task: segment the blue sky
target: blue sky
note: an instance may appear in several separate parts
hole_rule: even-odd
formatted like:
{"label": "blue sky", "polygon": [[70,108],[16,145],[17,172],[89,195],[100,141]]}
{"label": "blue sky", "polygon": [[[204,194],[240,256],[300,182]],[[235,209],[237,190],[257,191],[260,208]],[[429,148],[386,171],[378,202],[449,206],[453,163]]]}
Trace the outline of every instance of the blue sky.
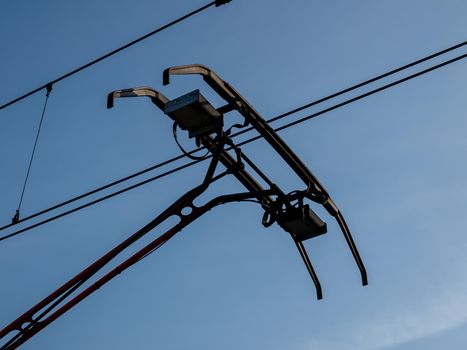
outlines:
{"label": "blue sky", "polygon": [[[214,210],[182,232],[159,251],[122,274],[26,343],[23,349],[256,349],[329,350],[366,349],[464,349],[467,341],[467,238],[465,228],[467,200],[466,61],[459,62],[282,132],[281,136],[319,177],[344,213],[369,272],[369,285],[361,288],[358,271],[335,222],[319,208],[313,207],[328,222],[328,233],[305,243],[324,288],[324,300],[316,301],[313,286],[289,236],[277,227],[262,228],[260,208],[250,203],[234,204]],[[171,29],[54,86],[21,212],[24,216],[179,154],[171,135],[171,122],[146,99],[119,100],[114,109],[106,110],[106,93],[119,88],[150,85],[175,98],[198,87],[218,107],[221,102],[198,77],[174,77],[170,86],[162,87],[162,71],[172,65],[201,63],[211,67],[240,91],[266,119],[467,39],[467,2],[459,0],[365,1],[260,1],[234,0],[229,5],[210,9]],[[206,3],[202,1],[123,1],[40,2],[20,1],[1,3],[0,104],[9,100]],[[8,323],[154,217],[179,196],[201,181],[206,164],[202,164],[0,243],[0,328]],[[0,223],[7,224],[16,209],[45,94],[39,93],[0,112]],[[263,141],[244,147],[244,151],[288,191],[301,185]],[[232,178],[216,184],[206,197],[243,190]],[[289,121],[342,101],[344,97],[294,115]],[[138,248],[163,231],[157,229],[133,249]]]}

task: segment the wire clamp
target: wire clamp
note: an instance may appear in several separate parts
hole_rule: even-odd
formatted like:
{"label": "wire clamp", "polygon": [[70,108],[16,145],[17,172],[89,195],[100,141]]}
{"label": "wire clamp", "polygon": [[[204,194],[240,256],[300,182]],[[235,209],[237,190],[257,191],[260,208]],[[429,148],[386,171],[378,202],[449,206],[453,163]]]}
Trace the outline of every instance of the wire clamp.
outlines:
{"label": "wire clamp", "polygon": [[50,84],[47,84],[46,89],[46,97],[50,97],[49,96],[53,88],[53,84],[52,83],[48,83]]}
{"label": "wire clamp", "polygon": [[12,219],[12,224],[15,224],[19,223],[20,218],[20,214],[19,210],[16,210],[15,214]]}
{"label": "wire clamp", "polygon": [[228,3],[232,1],[230,0],[216,0],[215,3],[215,7],[216,7],[227,4]]}

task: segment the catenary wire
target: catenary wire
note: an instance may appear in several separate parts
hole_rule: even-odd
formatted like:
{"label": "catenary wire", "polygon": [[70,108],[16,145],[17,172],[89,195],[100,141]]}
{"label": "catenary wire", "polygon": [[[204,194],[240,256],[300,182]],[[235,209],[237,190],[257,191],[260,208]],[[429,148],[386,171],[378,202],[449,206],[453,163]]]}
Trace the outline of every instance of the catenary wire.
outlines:
{"label": "catenary wire", "polygon": [[[133,174],[113,182],[90,191],[78,196],[74,197],[70,199],[53,206],[45,209],[23,218],[18,221],[18,223],[24,222],[32,219],[41,215],[69,204],[99,192],[131,179],[143,174],[174,162],[181,159],[186,158],[183,154],[176,157],[170,159],[161,163],[155,165]],[[0,231],[4,230],[14,225],[15,224],[10,224],[0,227]]]}
{"label": "catenary wire", "polygon": [[[420,76],[458,61],[467,57],[467,53],[441,63],[393,82],[337,104],[282,126],[274,129],[276,131],[280,131],[326,113],[362,99]],[[85,208],[102,201],[108,199],[135,188],[169,175],[183,169],[210,158],[212,156],[209,156],[203,159],[190,162],[161,174],[151,178],[105,196],[88,203],[55,216],[32,225],[16,231],[0,238],[0,241],[7,239],[34,228],[64,216]],[[242,146],[263,138],[259,135],[238,143],[237,146]]]}
{"label": "catenary wire", "polygon": [[203,160],[195,160],[163,173],[133,185],[112,193],[77,207],[64,212],[42,221],[11,233],[5,236],[0,237],[0,241],[2,241],[34,228],[55,220],[62,217],[81,210],[88,207],[103,201],[111,198],[120,194],[136,188],[174,173],[191,166],[202,161]]}
{"label": "catenary wire", "polygon": [[144,40],[168,28],[201,12],[214,5],[218,6],[228,2],[216,0],[209,3],[185,15],[142,36],[100,57],[61,76],[29,92],[4,104],[0,106],[0,110],[1,110],[30,96],[44,89],[49,85],[55,84],[63,80],[112,56]]}
{"label": "catenary wire", "polygon": [[[314,101],[272,118],[268,120],[268,123],[282,119],[290,115],[324,102],[372,83],[402,71],[432,59],[439,56],[467,45],[467,41],[465,41],[422,58],[367,80],[344,89],[322,98]],[[147,168],[115,181],[94,189],[85,193],[74,197],[50,207],[25,217],[16,222],[19,223],[29,220],[51,211],[72,203],[131,179],[174,162],[182,159],[186,157],[185,153],[172,158],[160,163]],[[252,130],[252,128],[247,128],[233,134],[232,137],[240,135]],[[204,148],[202,147],[186,152],[191,155]],[[14,225],[13,223],[0,227],[0,231],[8,228]]]}
{"label": "catenary wire", "polygon": [[[461,60],[467,57],[467,53],[454,58],[431,67],[414,74],[410,75],[406,77],[372,90],[368,92],[342,102],[312,114],[296,120],[280,127],[273,129],[277,132],[291,127],[313,118],[329,112],[342,107],[349,104],[370,96],[387,89],[395,86],[412,79],[448,65]],[[254,137],[239,143],[237,146],[241,146],[252,142],[258,140],[261,136]]]}
{"label": "catenary wire", "polygon": [[[344,89],[332,94],[299,107],[267,120],[268,123],[278,120],[290,115],[324,102],[367,85],[395,74],[405,70],[452,51],[467,45],[467,41],[463,42],[455,45],[443,50],[439,51],[435,53],[412,62],[405,65],[382,74],[352,86]],[[248,132],[254,128],[246,128],[231,136],[236,136]]]}

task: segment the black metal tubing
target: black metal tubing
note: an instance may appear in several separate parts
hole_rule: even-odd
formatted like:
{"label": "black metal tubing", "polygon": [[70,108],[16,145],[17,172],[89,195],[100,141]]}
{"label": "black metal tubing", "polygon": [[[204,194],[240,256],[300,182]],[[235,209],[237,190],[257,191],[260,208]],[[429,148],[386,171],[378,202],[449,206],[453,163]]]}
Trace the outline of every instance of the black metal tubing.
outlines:
{"label": "black metal tubing", "polygon": [[132,88],[117,90],[112,92],[108,94],[107,101],[107,108],[109,109],[114,107],[114,102],[115,98],[128,97],[139,97],[137,96],[145,97],[149,97],[154,104],[158,107],[162,109],[169,100],[161,93],[157,91],[150,87],[138,87],[136,88]]}
{"label": "black metal tubing", "polygon": [[[216,206],[231,202],[240,201],[251,198],[256,198],[262,202],[267,200],[272,201],[270,196],[278,194],[276,189],[264,189],[244,170],[238,167],[237,163],[224,149],[226,135],[221,134],[215,139],[208,136],[202,139],[203,145],[209,149],[213,155],[202,184],[192,189],[182,196],[152,221],[66,283],[0,331],[0,340],[14,330],[19,331],[16,335],[2,346],[2,350],[15,349],[33,336],[110,280],[154,251],[189,224]],[[59,308],[53,311],[57,306],[125,249],[163,222],[174,215],[180,217],[180,222],[133,255]],[[212,182],[228,174],[232,173],[251,191],[244,193],[231,194],[217,197],[201,207],[194,207],[193,200],[203,194]],[[229,171],[214,177],[216,168],[220,161]],[[192,208],[191,213],[185,215],[181,212],[186,207]],[[49,314],[48,318],[42,319]]]}
{"label": "black metal tubing", "polygon": [[[247,172],[244,170],[243,165],[238,163],[225,149],[220,155],[220,162],[244,185],[246,189],[252,193],[264,193],[265,189]],[[137,94],[131,89],[118,90],[109,94],[109,96],[116,97],[128,97],[143,96],[146,92],[151,98],[152,102],[164,112],[164,105],[169,99],[159,91],[145,87],[140,90],[140,93]],[[301,255],[305,263],[307,269],[311,276],[317,292],[318,299],[322,298],[321,286],[317,276],[307,255],[302,253],[299,249]],[[199,139],[200,143],[208,150],[213,153],[215,149],[215,140],[210,136],[204,136]],[[269,196],[263,195],[259,195],[255,197],[261,204],[270,205],[275,201]],[[243,156],[247,163],[262,177],[265,175],[245,156]],[[274,190],[276,191],[278,196],[284,197],[284,193],[276,186],[274,186]],[[224,135],[225,141],[229,143],[232,147],[236,147],[229,138],[228,140],[228,135]],[[128,95],[124,96],[119,93],[121,91],[127,91]],[[113,103],[108,104],[108,109],[112,107]],[[272,183],[268,180],[265,181],[271,185]]]}
{"label": "black metal tubing", "polygon": [[[465,58],[467,55],[465,54],[456,57],[414,74],[365,93],[317,112],[284,125],[275,129],[276,132],[280,131],[347,105],[405,82]],[[396,73],[463,46],[467,45],[467,41],[403,66],[347,88],[299,107],[270,119],[267,121],[268,123],[279,120],[292,114],[321,103]],[[181,159],[186,156],[183,154],[167,160],[110,183],[69,199],[65,201],[20,219],[18,223],[24,222],[81,199],[111,187],[160,167]],[[0,241],[16,235],[25,231],[87,207],[96,203],[132,189],[135,186],[131,186],[119,191],[115,192],[96,201],[92,201],[86,204],[52,217],[3,237],[0,237]],[[228,104],[217,109],[221,114],[225,114],[235,109]],[[170,171],[137,184],[136,186],[152,181],[172,172]],[[246,133],[254,128],[245,128],[230,136],[234,137]],[[258,140],[261,137],[257,136],[245,141],[239,143],[239,146]],[[0,227],[0,231],[15,225],[11,223]],[[192,154],[200,150],[195,148],[187,153]],[[193,165],[195,162],[184,165],[183,168]],[[173,172],[177,171],[181,167],[173,169]]]}
{"label": "black metal tubing", "polygon": [[[0,331],[0,340],[14,329],[20,331],[16,336],[4,345],[1,349],[8,349],[13,348],[9,344],[14,344],[16,338],[20,339],[21,335],[31,331],[33,336],[41,329],[38,325],[44,325],[44,321],[39,321],[47,314],[52,311],[53,308],[58,305],[57,301],[62,301],[63,296],[67,297],[72,291],[94,275],[119,254],[146,234],[172,216],[177,215],[181,220],[181,228],[186,226],[189,222],[183,225],[185,216],[181,212],[186,207],[194,208],[193,201],[203,193],[213,181],[214,177],[214,173],[225,143],[220,140],[213,140],[213,156],[203,181],[202,184],[192,189],[182,196],[158,216],[153,220],[128,238],[73,278],[67,282],[6,327]],[[38,329],[36,333],[31,330]],[[41,311],[40,315],[35,315]]]}
{"label": "black metal tubing", "polygon": [[[249,175],[250,174],[242,169],[232,173],[251,193],[257,193],[262,195],[254,196],[262,203],[271,204],[275,201],[268,195],[261,194],[265,192],[264,188]],[[322,289],[317,275],[308,256],[302,243],[296,243],[297,247],[315,286],[318,301],[323,298]],[[221,157],[220,162],[228,169],[235,167],[235,161],[228,153],[224,151]],[[201,139],[201,144],[208,149],[211,149],[213,139],[208,136]],[[276,187],[274,193],[279,196],[284,196],[283,192]]]}
{"label": "black metal tubing", "polygon": [[[16,329],[17,333],[0,348],[5,350],[15,349],[40,331],[110,280],[154,251],[185,227],[215,206],[234,201],[240,201],[249,198],[255,198],[263,205],[273,204],[274,200],[270,195],[281,196],[285,195],[276,187],[266,190],[244,169],[240,159],[235,160],[224,148],[229,136],[220,131],[215,139],[210,136],[202,136],[199,140],[213,155],[202,184],[194,188],[181,197],[156,218],[63,285],[0,331],[0,340]],[[180,218],[180,222],[102,277],[96,282],[84,290],[54,311],[57,306],[64,301],[83,284],[99,271],[125,249],[170,217],[175,215]],[[250,192],[217,197],[201,207],[195,207],[192,201],[207,190],[212,182],[231,172]],[[119,90],[108,95],[108,108],[112,108],[115,97],[125,97],[148,96],[156,106],[162,109],[168,100],[164,95],[151,88],[142,88]],[[296,243],[298,249],[316,287],[318,300],[322,298],[321,286],[302,243]],[[228,171],[214,177],[215,169],[220,161]],[[188,206],[193,210],[185,216],[181,211]],[[255,165],[253,169],[263,174]],[[248,164],[252,165],[251,161],[247,158]]]}
{"label": "black metal tubing", "polygon": [[170,75],[174,74],[178,75],[195,74],[201,75],[206,83],[223,98],[243,115],[243,116],[276,151],[307,186],[310,199],[320,204],[335,218],[339,225],[359,269],[361,276],[362,285],[368,285],[367,273],[362,260],[343,216],[336,205],[332,200],[324,187],[317,178],[272,128],[250,104],[245,98],[226,82],[220,78],[217,74],[207,67],[199,64],[176,66],[166,69],[163,73],[163,84],[166,85],[170,83]]}
{"label": "black metal tubing", "polygon": [[321,204],[326,201],[329,197],[326,191],[317,178],[295,154],[290,148],[275,132],[271,127],[249,103],[248,101],[226,82],[221,79],[216,73],[202,65],[196,64],[192,65],[171,67],[165,70],[163,74],[163,84],[166,85],[170,82],[169,77],[173,74],[181,75],[190,74],[198,74],[202,76],[206,83],[218,93],[223,98],[243,115],[244,117],[279,154],[302,180],[308,187],[316,185],[316,191],[323,196]]}
{"label": "black metal tubing", "polygon": [[[213,199],[201,207],[193,207],[189,193],[195,194],[200,192],[195,188],[196,191],[190,191],[170,207],[173,215],[177,215],[181,218],[180,222],[135,253],[63,305],[53,312],[49,311],[50,315],[46,318],[40,321],[33,317],[38,304],[8,326],[3,329],[0,334],[0,339],[13,331],[19,331],[16,335],[1,347],[2,350],[10,350],[15,349],[21,345],[50,324],[66,312],[118,275],[144,258],[164,244],[177,233],[203,215],[217,206],[233,202],[239,202],[254,197],[274,194],[273,190],[266,190],[261,193],[239,193],[219,196]],[[190,206],[193,210],[190,214],[184,215],[180,212],[186,205]],[[53,301],[60,300],[61,295],[50,301],[55,306],[59,305]],[[80,280],[78,287],[82,284],[85,280]],[[67,290],[75,291],[74,287]],[[70,294],[63,293],[68,297]]]}
{"label": "black metal tubing", "polygon": [[311,278],[314,283],[316,288],[317,298],[319,300],[323,298],[323,295],[321,285],[314,269],[304,246],[302,242],[298,242],[294,240],[294,241],[299,252],[305,265],[306,266]]}

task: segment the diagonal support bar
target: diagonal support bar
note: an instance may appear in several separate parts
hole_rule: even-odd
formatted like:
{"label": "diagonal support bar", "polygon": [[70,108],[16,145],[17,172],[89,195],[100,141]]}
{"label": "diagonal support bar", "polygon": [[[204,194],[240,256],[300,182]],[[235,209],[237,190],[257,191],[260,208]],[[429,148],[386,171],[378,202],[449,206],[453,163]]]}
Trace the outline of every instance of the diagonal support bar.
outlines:
{"label": "diagonal support bar", "polygon": [[[10,349],[10,344],[14,344],[19,338],[24,339],[23,335],[30,334],[27,339],[38,332],[55,319],[49,316],[46,320],[51,319],[49,323],[40,320],[49,313],[62,301],[72,293],[75,289],[88,280],[119,254],[145,235],[170,217],[175,215],[181,218],[181,224],[184,224],[182,210],[186,207],[194,208],[193,201],[203,193],[204,193],[211,183],[227,174],[214,177],[214,173],[222,153],[224,142],[218,139],[212,141],[212,149],[214,154],[202,184],[192,189],[182,196],[158,216],[153,220],[85,269],[67,282],[0,331],[0,339],[4,338],[9,333],[16,330],[18,333],[15,337],[4,345],[1,349]],[[186,226],[189,222],[184,225],[180,225],[180,229]]]}
{"label": "diagonal support bar", "polygon": [[[249,191],[253,193],[262,193],[264,189],[249,173],[245,171],[242,164],[239,164],[239,160],[234,159],[224,150],[220,156],[220,161],[245,187]],[[109,94],[108,100],[112,99],[112,104],[108,104],[109,109],[113,104],[113,99],[117,97],[128,97],[147,96],[151,98],[157,98],[159,101],[153,101],[155,105],[165,112],[165,105],[169,100],[160,92],[151,88],[141,88],[118,90]],[[300,251],[302,257],[311,276],[317,292],[318,297],[322,296],[321,287],[318,278],[306,253],[304,254]],[[206,149],[214,154],[215,148],[215,144],[214,139],[210,136],[199,137],[199,141]],[[221,84],[221,80],[217,75],[213,74],[206,68],[205,73],[208,78],[212,80],[213,84]],[[263,195],[256,198],[261,203],[271,205],[274,201],[271,197]],[[245,160],[260,176],[264,175],[247,157],[243,156]],[[267,181],[269,185],[275,188],[279,196],[284,198],[285,194],[281,191],[273,184]],[[220,108],[225,112],[232,110],[232,104],[230,103]],[[237,148],[228,137],[227,135],[224,135],[225,141],[235,148]],[[168,81],[170,74],[168,74],[169,70],[164,71],[164,79]],[[216,91],[221,94],[223,90],[219,88]],[[125,91],[126,96],[120,92]],[[305,250],[302,244],[302,249]]]}
{"label": "diagonal support bar", "polygon": [[217,197],[210,201],[202,207],[196,208],[189,214],[182,217],[180,222],[135,253],[130,257],[100,278],[90,286],[85,289],[48,316],[48,317],[41,321],[32,323],[32,326],[25,330],[19,330],[18,336],[15,337],[1,348],[3,350],[10,350],[15,349],[21,345],[79,303],[124,271],[138,262],[160,247],[184,228],[215,207],[224,204],[240,201],[258,196],[273,194],[273,190],[267,190],[262,193],[241,193],[221,196]]}

